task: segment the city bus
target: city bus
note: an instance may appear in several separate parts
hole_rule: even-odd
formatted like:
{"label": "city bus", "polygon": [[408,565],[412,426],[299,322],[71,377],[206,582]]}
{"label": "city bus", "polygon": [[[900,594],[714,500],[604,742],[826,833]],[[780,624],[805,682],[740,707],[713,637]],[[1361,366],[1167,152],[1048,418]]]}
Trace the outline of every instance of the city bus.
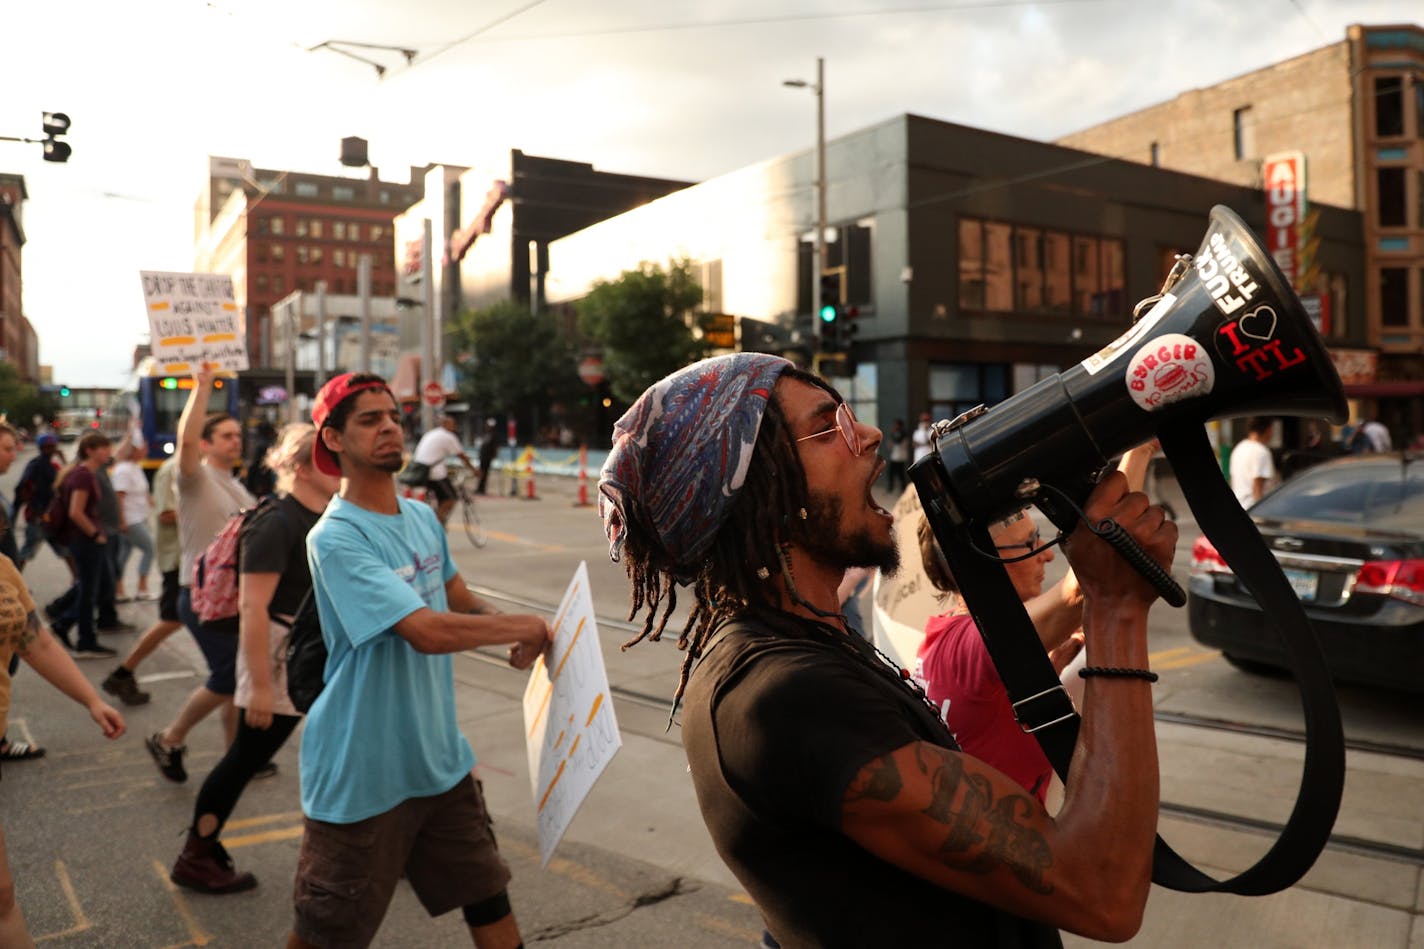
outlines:
{"label": "city bus", "polygon": [[63,409],[57,413],[52,424],[53,433],[63,442],[72,442],[89,430],[100,428],[100,416],[95,408],[83,408],[81,409]]}
{"label": "city bus", "polygon": [[[176,451],[178,421],[194,383],[191,375],[165,375],[157,360],[150,356],[143,359],[135,370],[128,385],[112,398],[109,409],[103,414],[101,429],[115,441],[127,437],[135,430],[141,435],[147,447],[140,464],[147,471],[151,472]],[[238,418],[238,388],[236,374],[222,372],[214,381],[214,390],[209,407],[209,412],[226,412]]]}

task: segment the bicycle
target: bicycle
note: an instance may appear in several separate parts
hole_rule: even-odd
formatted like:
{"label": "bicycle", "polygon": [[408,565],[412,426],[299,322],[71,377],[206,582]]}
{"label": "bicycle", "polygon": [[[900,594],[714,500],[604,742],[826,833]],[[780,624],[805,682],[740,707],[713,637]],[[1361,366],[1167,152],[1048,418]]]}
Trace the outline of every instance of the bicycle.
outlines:
{"label": "bicycle", "polygon": [[[487,544],[488,534],[480,519],[475,488],[475,478],[467,472],[461,473],[452,470],[448,480],[456,493],[455,506],[459,506],[464,532],[474,547],[482,548]],[[404,488],[407,497],[413,497],[418,490],[421,498],[439,517],[439,500],[426,484],[406,484]],[[440,524],[445,527],[449,517],[455,510],[454,505]]]}
{"label": "bicycle", "polygon": [[[464,532],[474,547],[482,548],[487,544],[488,534],[480,518],[476,494],[475,478],[468,473],[458,475],[452,474],[450,480],[456,492],[456,503],[460,510]],[[434,498],[429,498],[430,503],[434,503]]]}

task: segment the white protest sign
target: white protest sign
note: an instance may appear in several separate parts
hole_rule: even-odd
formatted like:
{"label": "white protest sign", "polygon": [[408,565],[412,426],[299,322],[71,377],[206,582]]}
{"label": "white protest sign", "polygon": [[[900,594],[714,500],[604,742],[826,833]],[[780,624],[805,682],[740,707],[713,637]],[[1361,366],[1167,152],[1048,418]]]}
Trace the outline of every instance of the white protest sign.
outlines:
{"label": "white protest sign", "polygon": [[562,600],[554,622],[552,648],[535,663],[522,700],[531,780],[541,861],[545,866],[587,794],[621,745],[602,656],[585,563],[581,562]]}
{"label": "white protest sign", "polygon": [[246,339],[245,316],[236,304],[232,279],[230,275],[157,272],[140,272],[150,327],[152,353],[165,373],[192,373],[202,361],[226,370],[243,370],[249,367]]}

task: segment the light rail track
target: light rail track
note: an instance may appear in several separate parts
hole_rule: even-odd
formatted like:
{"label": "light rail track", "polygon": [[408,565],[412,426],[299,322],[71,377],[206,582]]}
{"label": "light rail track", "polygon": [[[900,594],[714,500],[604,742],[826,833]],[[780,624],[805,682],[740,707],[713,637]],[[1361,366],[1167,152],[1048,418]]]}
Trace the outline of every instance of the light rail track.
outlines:
{"label": "light rail track", "polygon": [[[1173,711],[1157,711],[1155,720],[1190,727],[1299,743],[1305,743],[1305,732]],[[1262,835],[1278,836],[1283,825],[1262,819],[1205,808],[1162,801],[1159,806],[1162,813],[1184,820]],[[1409,847],[1340,834],[1332,834],[1327,845],[1330,850],[1424,866],[1424,848]],[[1424,748],[1346,737],[1345,749],[1407,760],[1424,760]],[[615,700],[663,712],[670,708],[671,695],[653,695],[609,684]],[[479,596],[550,614],[556,610],[557,605],[501,591],[470,585]],[[640,626],[622,620],[598,617],[599,626],[633,634],[641,630]],[[476,652],[469,654],[483,662],[508,668],[501,658]]]}

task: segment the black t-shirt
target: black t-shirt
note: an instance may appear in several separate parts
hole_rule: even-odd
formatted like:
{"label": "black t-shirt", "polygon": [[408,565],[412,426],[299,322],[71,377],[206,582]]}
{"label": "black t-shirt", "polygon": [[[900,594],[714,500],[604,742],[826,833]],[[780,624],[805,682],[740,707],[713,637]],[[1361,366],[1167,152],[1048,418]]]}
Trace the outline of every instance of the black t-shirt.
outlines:
{"label": "black t-shirt", "polygon": [[802,621],[783,616],[733,624],[701,659],[688,684],[681,731],[703,817],[721,857],[754,899],[774,936],[786,947],[946,946],[1061,947],[1058,931],[951,893],[875,857],[840,831],[844,792],[860,769],[872,760],[920,739],[953,748],[953,740],[920,698],[887,675],[881,675]]}
{"label": "black t-shirt", "polygon": [[271,615],[294,616],[303,597],[313,585],[306,553],[305,537],[320,517],[320,512],[312,512],[288,494],[265,505],[253,514],[243,529],[240,548],[240,573],[277,573],[281,575],[268,610]]}

